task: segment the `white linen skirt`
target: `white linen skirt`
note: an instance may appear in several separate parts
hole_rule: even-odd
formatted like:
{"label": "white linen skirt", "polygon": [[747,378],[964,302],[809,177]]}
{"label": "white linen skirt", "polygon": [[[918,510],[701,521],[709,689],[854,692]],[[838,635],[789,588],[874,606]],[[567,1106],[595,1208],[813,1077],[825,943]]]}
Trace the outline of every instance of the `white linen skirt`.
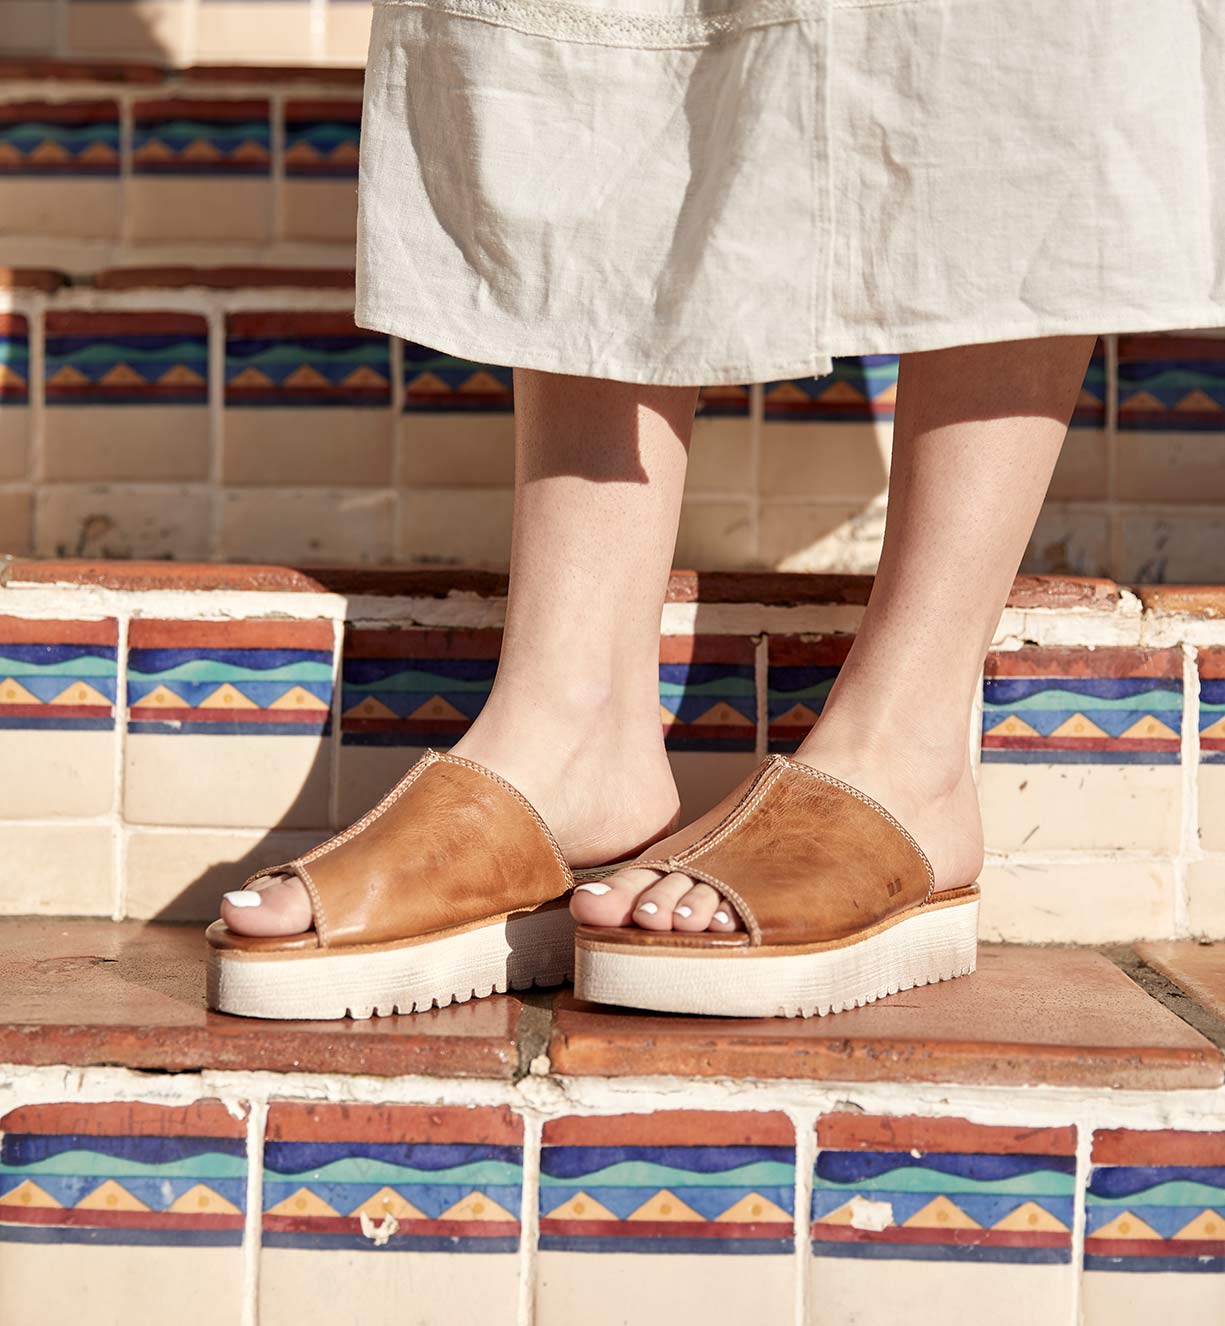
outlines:
{"label": "white linen skirt", "polygon": [[830,357],[1068,334],[1225,326],[1225,5],[1219,0],[603,0],[380,0],[375,7],[362,128],[357,322],[468,360],[635,382],[712,385],[783,379],[827,372]]}

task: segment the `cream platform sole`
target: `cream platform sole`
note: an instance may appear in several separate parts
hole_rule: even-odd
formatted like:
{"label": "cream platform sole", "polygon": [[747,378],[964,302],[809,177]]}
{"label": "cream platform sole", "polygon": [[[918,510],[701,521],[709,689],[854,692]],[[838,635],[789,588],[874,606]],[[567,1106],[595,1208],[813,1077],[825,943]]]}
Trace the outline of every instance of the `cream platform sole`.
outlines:
{"label": "cream platform sole", "polygon": [[844,1011],[911,988],[967,974],[975,969],[979,902],[977,895],[968,901],[927,905],[856,941],[789,951],[776,948],[745,948],[706,953],[693,949],[604,944],[580,934],[576,947],[575,995],[582,1000],[651,1010],[732,1017],[809,1016]]}
{"label": "cream platform sole", "polygon": [[560,984],[569,978],[573,968],[574,922],[564,901],[561,905],[501,918],[493,922],[405,942],[345,948],[277,952],[209,949],[208,1000],[211,1008],[236,1015],[272,1019],[335,1019],[422,1011],[506,990]]}

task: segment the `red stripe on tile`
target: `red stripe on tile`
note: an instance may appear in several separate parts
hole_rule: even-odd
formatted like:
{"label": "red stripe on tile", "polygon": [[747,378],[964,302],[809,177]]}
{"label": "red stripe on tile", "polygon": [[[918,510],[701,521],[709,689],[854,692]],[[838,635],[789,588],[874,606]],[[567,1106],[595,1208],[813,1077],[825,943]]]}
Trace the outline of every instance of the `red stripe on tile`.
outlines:
{"label": "red stripe on tile", "polygon": [[1197,657],[1197,664],[1200,676],[1208,680],[1216,680],[1225,679],[1225,648],[1206,648],[1199,651]]}
{"label": "red stripe on tile", "polygon": [[861,1230],[848,1225],[827,1224],[818,1221],[812,1223],[812,1236],[823,1241],[904,1244],[968,1245],[1022,1247],[1065,1247],[1070,1245],[1071,1233],[1055,1231],[1007,1231],[978,1228],[939,1228],[891,1227],[879,1231]]}
{"label": "red stripe on tile", "polygon": [[334,638],[334,623],[326,620],[291,621],[278,620],[186,621],[135,619],[129,625],[129,648],[262,649],[332,650]]}
{"label": "red stripe on tile", "polygon": [[44,1104],[18,1107],[0,1119],[0,1131],[12,1133],[105,1136],[178,1136],[242,1138],[245,1134],[245,1120],[234,1116],[219,1100],[204,1100],[185,1106],[166,1106],[128,1102]]}
{"label": "red stripe on tile", "polygon": [[236,100],[195,98],[162,98],[137,101],[133,107],[134,121],[139,124],[179,119],[234,123],[269,118],[269,101],[261,99]]}
{"label": "red stripe on tile", "polygon": [[58,1226],[63,1227],[176,1229],[183,1230],[242,1229],[245,1222],[242,1214],[199,1214],[164,1211],[112,1211],[6,1206],[0,1209],[0,1222]]}
{"label": "red stripe on tile", "polygon": [[273,1101],[268,1112],[266,1138],[278,1141],[339,1141],[464,1143],[502,1145],[522,1145],[522,1120],[507,1107],[376,1105]]}
{"label": "red stripe on tile", "polygon": [[1099,1165],[1159,1166],[1218,1166],[1225,1165],[1225,1131],[1200,1133],[1176,1130],[1140,1130],[1114,1129],[1096,1131],[1093,1138],[1092,1163]]}
{"label": "red stripe on tile", "polygon": [[117,642],[117,622],[112,619],[90,622],[30,619],[11,616],[0,616],[0,644],[98,644],[115,646]]}
{"label": "red stripe on tile", "polygon": [[119,118],[118,103],[104,100],[78,100],[62,102],[28,101],[0,103],[0,123],[6,124],[34,122],[63,124],[115,123]]}
{"label": "red stripe on tile", "polygon": [[1090,1235],[1085,1240],[1085,1254],[1123,1258],[1161,1256],[1174,1258],[1225,1257],[1225,1240],[1170,1239],[1172,1240],[1098,1238]]}
{"label": "red stripe on tile", "polygon": [[320,725],[325,722],[330,711],[326,709],[244,708],[196,708],[137,704],[129,707],[129,718],[133,721],[146,721],[206,723],[241,723],[274,725],[284,723],[315,724]]}
{"label": "red stripe on tile", "polygon": [[987,655],[984,675],[991,677],[1106,677],[1125,678],[1148,677],[1182,679],[1182,653],[1178,648],[1160,649],[1102,647],[1096,648],[1068,646],[1044,648],[1036,647],[1007,652],[993,652]]}
{"label": "red stripe on tile", "polygon": [[345,656],[358,658],[425,659],[497,659],[501,646],[502,632],[496,629],[454,630],[416,628],[382,630],[346,628]]}
{"label": "red stripe on tile", "polygon": [[[31,717],[53,719],[78,718],[103,718],[111,715],[113,708],[112,704],[74,705],[42,703],[38,704],[0,704],[0,717],[6,718]],[[4,666],[0,663],[0,674]]]}
{"label": "red stripe on tile", "polygon": [[[398,1227],[395,1233],[400,1236],[419,1236],[440,1235],[458,1238],[517,1236],[520,1232],[519,1221],[493,1220],[417,1220],[397,1217]],[[265,1232],[322,1233],[351,1234],[360,1231],[359,1216],[319,1217],[292,1217],[264,1214],[262,1225]]]}
{"label": "red stripe on tile", "polygon": [[679,1146],[794,1145],[794,1129],[786,1115],[778,1112],[727,1112],[703,1110],[680,1110],[641,1114],[626,1114],[611,1116],[570,1116],[546,1121],[543,1128],[544,1145],[626,1146]]}
{"label": "red stripe on tile", "polygon": [[769,636],[769,663],[774,666],[842,666],[855,639],[849,635],[811,636]]}
{"label": "red stripe on tile", "polygon": [[254,337],[357,336],[374,341],[386,339],[385,333],[358,328],[351,314],[336,312],[269,312],[231,313],[226,320],[226,333],[232,337]]}
{"label": "red stripe on tile", "polygon": [[755,1222],[729,1222],[674,1220],[577,1220],[542,1217],[538,1223],[541,1235],[641,1238],[657,1238],[772,1239],[789,1233],[795,1226],[791,1219],[769,1223]]}
{"label": "red stripe on tile", "polygon": [[1188,359],[1225,359],[1225,340],[1217,337],[1148,334],[1122,335],[1118,343],[1118,354],[1120,362],[1162,360],[1184,361]]}
{"label": "red stripe on tile", "polygon": [[139,334],[203,336],[207,334],[207,323],[205,318],[193,315],[164,312],[98,312],[61,310],[48,312],[46,319],[46,335],[90,336],[135,335]]}
{"label": "red stripe on tile", "polygon": [[28,335],[28,321],[22,314],[0,313],[0,334],[8,337]]}
{"label": "red stripe on tile", "polygon": [[965,1153],[1071,1155],[1076,1151],[1075,1127],[1023,1127],[974,1124],[962,1118],[931,1119],[914,1116],[875,1116],[844,1112],[824,1115],[817,1122],[817,1137],[820,1148],[837,1150],[910,1151],[941,1153]]}
{"label": "red stripe on tile", "polygon": [[310,122],[323,121],[360,123],[363,108],[361,99],[344,100],[317,98],[315,99],[295,99],[287,101],[285,105],[285,117],[287,122],[306,121]]}
{"label": "red stripe on tile", "polygon": [[746,636],[714,635],[698,635],[662,636],[660,642],[660,662],[666,664],[695,663],[753,664],[755,656],[756,641]]}

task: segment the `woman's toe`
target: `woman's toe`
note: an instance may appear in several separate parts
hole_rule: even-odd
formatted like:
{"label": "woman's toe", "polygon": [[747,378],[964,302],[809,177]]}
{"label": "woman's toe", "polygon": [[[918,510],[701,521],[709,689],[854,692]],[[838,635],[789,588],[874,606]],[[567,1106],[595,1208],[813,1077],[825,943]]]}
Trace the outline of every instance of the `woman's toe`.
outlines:
{"label": "woman's toe", "polygon": [[691,890],[692,882],[687,876],[672,871],[644,890],[636,902],[633,913],[633,923],[642,928],[657,931],[673,929],[674,907],[685,894]]}
{"label": "woman's toe", "polygon": [[734,908],[724,899],[720,897],[712,914],[708,927],[710,931],[729,932],[741,929],[740,919]]}
{"label": "woman's toe", "polygon": [[678,901],[673,911],[673,925],[676,930],[688,932],[699,932],[707,930],[710,926],[713,915],[720,905],[720,896],[710,885],[696,881]]}
{"label": "woman's toe", "polygon": [[640,867],[619,871],[599,881],[583,882],[576,885],[571,895],[571,913],[579,923],[598,926],[626,926],[633,923],[635,907],[643,891],[660,878],[660,871]]}
{"label": "woman's toe", "polygon": [[296,934],[311,930],[313,917],[310,899],[301,881],[294,877],[280,875],[263,878],[249,888],[224,894],[219,914],[227,927],[235,933],[257,937],[271,937]]}

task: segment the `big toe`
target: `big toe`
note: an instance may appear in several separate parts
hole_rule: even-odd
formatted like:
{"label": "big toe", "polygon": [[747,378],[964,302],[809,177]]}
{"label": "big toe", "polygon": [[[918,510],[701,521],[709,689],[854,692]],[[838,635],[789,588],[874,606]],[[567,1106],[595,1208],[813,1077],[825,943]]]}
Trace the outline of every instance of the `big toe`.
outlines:
{"label": "big toe", "polygon": [[599,926],[626,926],[633,923],[635,909],[642,894],[659,878],[661,872],[648,868],[636,867],[618,871],[598,881],[583,882],[576,885],[571,896],[571,912],[579,923]]}
{"label": "big toe", "polygon": [[295,877],[280,875],[263,878],[249,888],[224,894],[219,914],[227,927],[235,933],[258,937],[271,937],[303,933],[311,928],[313,917],[310,899],[301,881]]}

